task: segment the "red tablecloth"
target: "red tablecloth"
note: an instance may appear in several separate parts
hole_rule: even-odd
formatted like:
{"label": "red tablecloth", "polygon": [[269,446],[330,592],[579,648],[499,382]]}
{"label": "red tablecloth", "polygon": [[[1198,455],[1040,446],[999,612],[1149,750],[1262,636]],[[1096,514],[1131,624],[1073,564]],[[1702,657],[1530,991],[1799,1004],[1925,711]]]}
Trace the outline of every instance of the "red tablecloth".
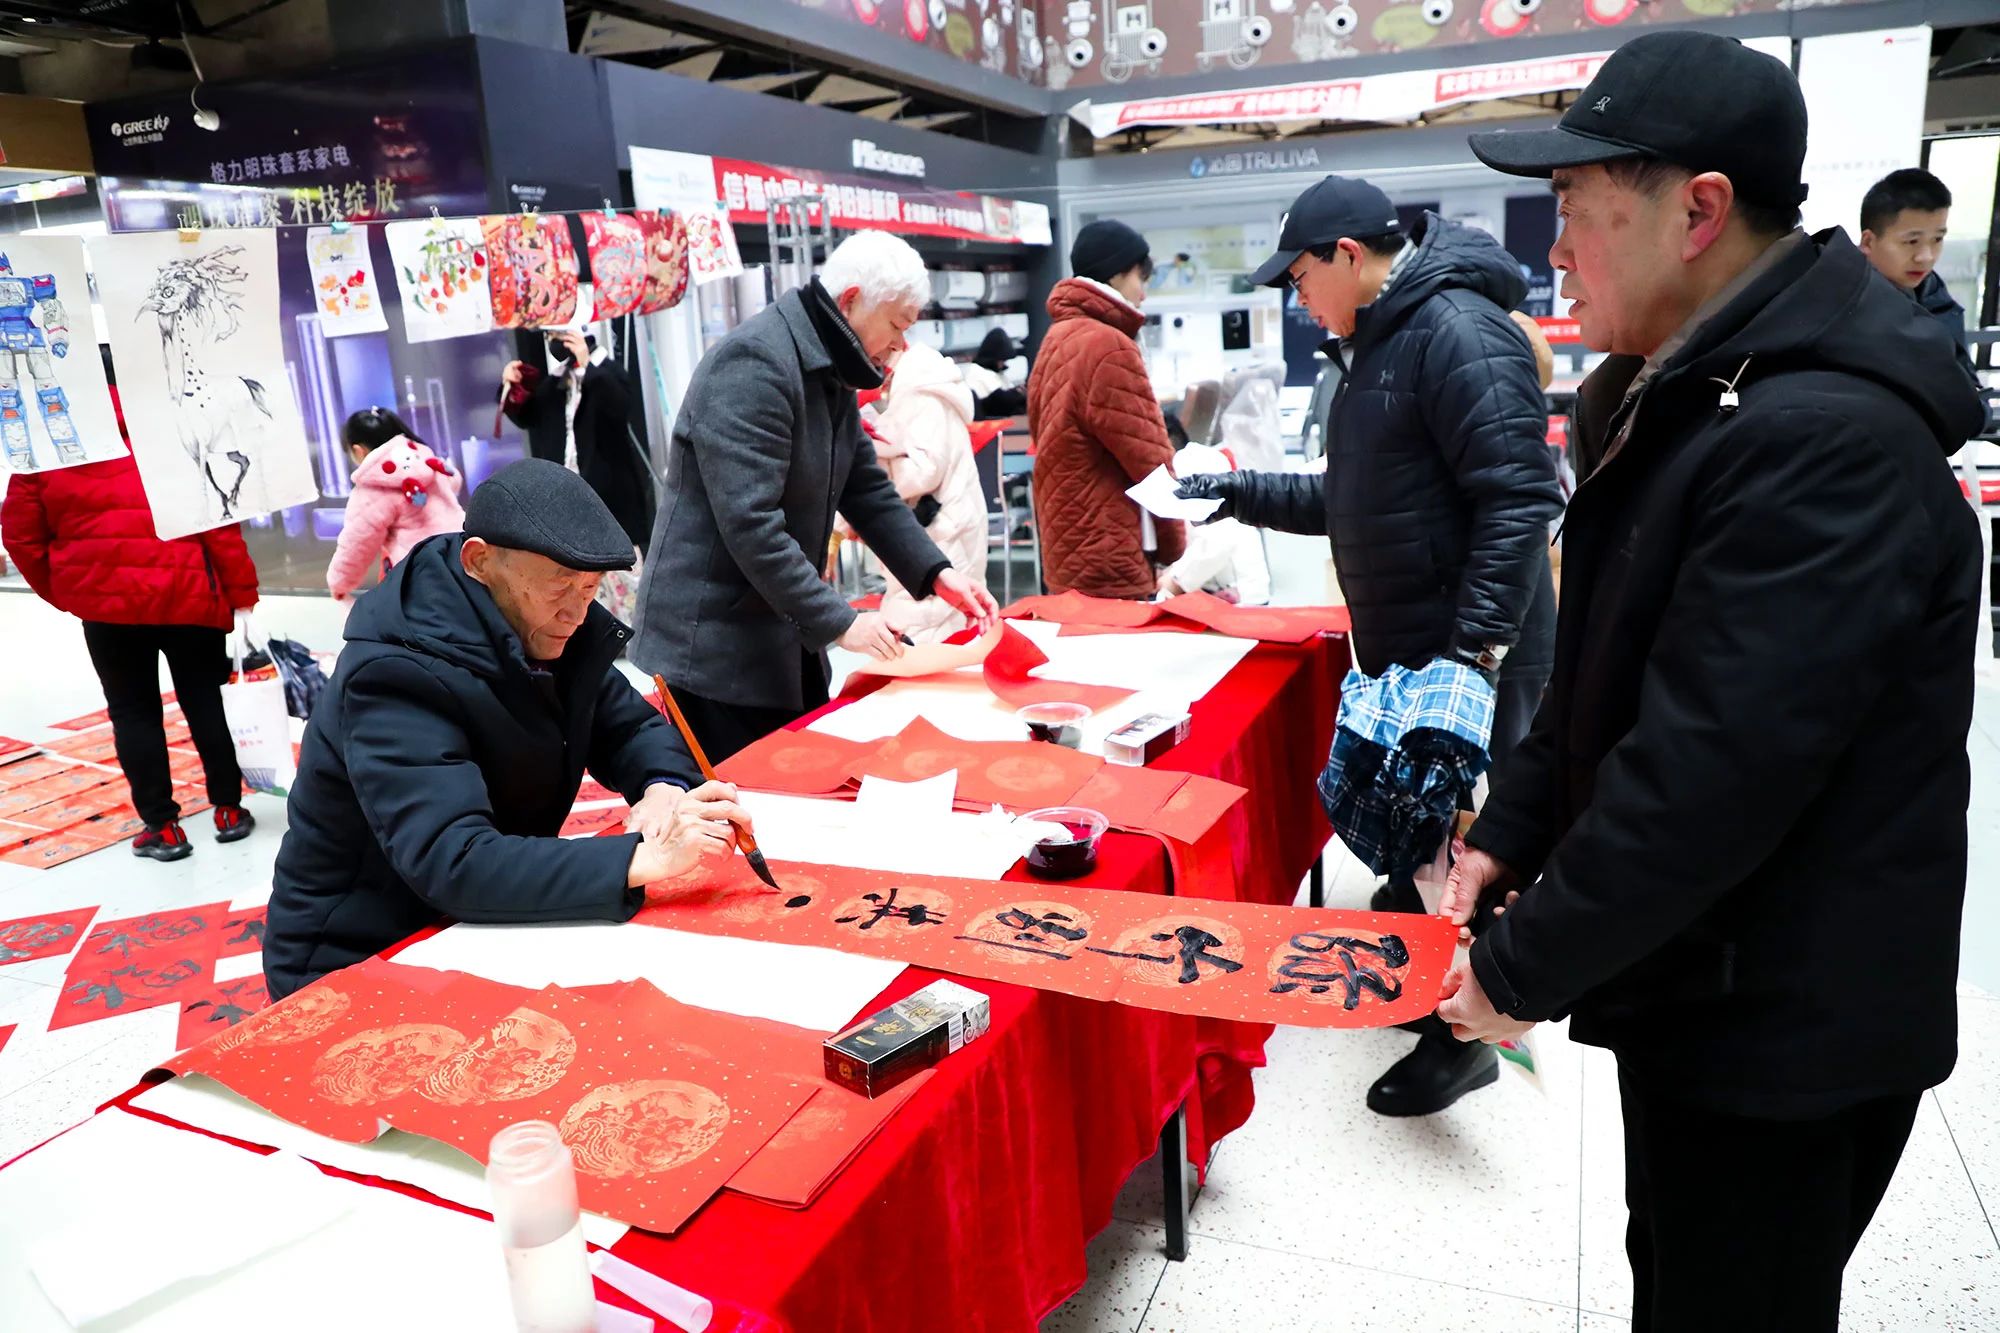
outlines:
{"label": "red tablecloth", "polygon": [[[725,1191],[674,1238],[630,1232],[614,1253],[714,1300],[718,1333],[905,1333],[942,1328],[1032,1333],[1043,1316],[1082,1287],[1087,1240],[1105,1225],[1123,1180],[1154,1152],[1161,1127],[1184,1100],[1189,1108],[1190,1157],[1205,1162],[1208,1145],[1243,1122],[1252,1107],[1250,1068],[1261,1064],[1269,1026],[1215,1022],[982,981],[992,1000],[993,1026],[983,1039],[952,1057],[809,1209],[791,1210]],[[1331,736],[1337,689],[1348,660],[1343,640],[1326,640],[1298,647],[1259,646],[1196,710],[1192,736],[1158,765],[1220,778],[1251,789],[1222,826],[1242,897],[1289,902],[1329,836],[1311,789]],[[1113,835],[1091,883],[1156,892],[1167,888],[1167,857],[1151,839]],[[877,999],[879,1006],[929,983],[937,974],[912,968]],[[600,1297],[631,1305],[600,1285]]]}

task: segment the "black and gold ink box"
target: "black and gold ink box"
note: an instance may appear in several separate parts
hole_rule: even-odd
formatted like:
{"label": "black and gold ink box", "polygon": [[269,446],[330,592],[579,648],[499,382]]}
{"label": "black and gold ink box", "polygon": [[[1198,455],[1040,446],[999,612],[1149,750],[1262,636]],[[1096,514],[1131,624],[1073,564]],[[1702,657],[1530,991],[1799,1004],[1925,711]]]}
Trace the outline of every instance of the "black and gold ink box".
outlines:
{"label": "black and gold ink box", "polygon": [[1104,741],[1103,756],[1106,762],[1126,766],[1144,766],[1163,756],[1166,752],[1187,739],[1191,729],[1191,715],[1186,713],[1172,714],[1150,713],[1135,719],[1109,734]]}
{"label": "black and gold ink box", "polygon": [[824,1042],[824,1072],[831,1081],[872,1098],[886,1092],[987,1032],[990,1025],[990,1002],[987,996],[955,983],[943,980],[934,982]]}

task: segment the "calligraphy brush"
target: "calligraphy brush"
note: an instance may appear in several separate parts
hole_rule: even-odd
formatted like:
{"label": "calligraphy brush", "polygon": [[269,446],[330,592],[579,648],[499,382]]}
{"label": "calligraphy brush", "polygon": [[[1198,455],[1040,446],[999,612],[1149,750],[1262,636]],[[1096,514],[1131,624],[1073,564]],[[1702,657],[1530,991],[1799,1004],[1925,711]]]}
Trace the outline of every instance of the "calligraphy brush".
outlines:
{"label": "calligraphy brush", "polygon": [[[664,709],[683,738],[705,779],[712,782],[719,780],[699,741],[662,676],[655,673],[653,678],[658,689]],[[756,842],[753,834],[747,829],[738,829],[737,842],[755,874],[774,891],[780,888]]]}

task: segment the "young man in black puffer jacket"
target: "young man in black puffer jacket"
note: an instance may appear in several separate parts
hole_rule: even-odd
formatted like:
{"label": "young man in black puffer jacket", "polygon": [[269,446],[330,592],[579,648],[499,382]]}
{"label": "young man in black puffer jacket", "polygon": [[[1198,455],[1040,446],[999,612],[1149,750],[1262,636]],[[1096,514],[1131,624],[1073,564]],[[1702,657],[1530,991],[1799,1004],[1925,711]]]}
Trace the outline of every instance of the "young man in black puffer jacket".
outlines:
{"label": "young man in black puffer jacket", "polygon": [[[1337,572],[1352,614],[1355,665],[1372,677],[1394,664],[1417,669],[1443,656],[1472,664],[1497,682],[1498,703],[1489,752],[1498,764],[1527,731],[1552,667],[1555,603],[1548,552],[1550,527],[1562,504],[1547,438],[1547,409],[1531,344],[1507,314],[1527,293],[1518,263],[1487,234],[1428,215],[1406,239],[1387,195],[1365,181],[1328,177],[1299,196],[1281,229],[1280,250],[1254,277],[1262,285],[1290,287],[1332,337],[1323,349],[1343,367],[1343,381],[1328,413],[1326,476],[1248,472],[1190,478],[1181,493],[1225,500],[1221,515],[1255,526],[1330,537]],[[1369,1090],[1370,1108],[1388,1115],[1431,1114],[1497,1077],[1497,1059],[1489,1048],[1458,1044],[1436,1019],[1426,1020],[1419,1046]],[[1421,911],[1413,885],[1392,883],[1384,905]]]}

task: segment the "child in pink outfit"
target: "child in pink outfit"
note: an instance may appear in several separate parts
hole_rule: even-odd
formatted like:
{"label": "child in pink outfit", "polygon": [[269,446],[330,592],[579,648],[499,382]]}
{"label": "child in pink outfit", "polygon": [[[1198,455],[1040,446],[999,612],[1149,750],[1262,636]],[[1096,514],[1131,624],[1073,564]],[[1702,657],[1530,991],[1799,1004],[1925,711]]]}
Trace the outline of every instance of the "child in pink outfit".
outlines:
{"label": "child in pink outfit", "polygon": [[337,547],[326,576],[335,599],[344,601],[360,586],[371,569],[385,572],[425,538],[461,530],[465,516],[459,499],[463,478],[415,437],[401,420],[386,409],[372,408],[349,417],[343,435],[357,469]]}

